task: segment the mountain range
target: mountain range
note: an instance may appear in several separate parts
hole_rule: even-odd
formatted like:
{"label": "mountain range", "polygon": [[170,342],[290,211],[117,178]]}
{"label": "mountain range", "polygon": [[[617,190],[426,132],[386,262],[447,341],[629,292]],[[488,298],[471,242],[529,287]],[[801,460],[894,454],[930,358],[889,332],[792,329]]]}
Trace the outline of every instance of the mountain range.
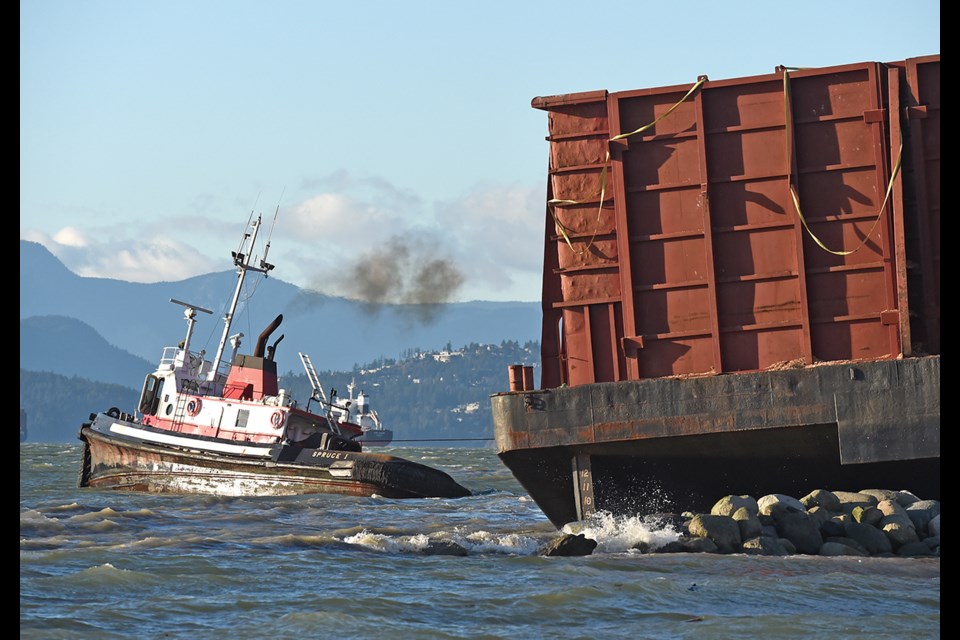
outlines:
{"label": "mountain range", "polygon": [[[187,332],[182,308],[170,303],[171,297],[211,310],[212,314],[199,313],[192,348],[214,353],[222,331],[221,318],[236,285],[236,273],[230,271],[207,274],[175,282],[137,283],[76,275],[39,243],[20,240],[20,274],[21,368],[32,371],[50,371],[139,388],[143,375],[122,381],[142,366],[140,359],[156,364],[164,346],[175,346]],[[243,296],[256,292],[251,304],[238,307],[232,331],[246,334],[240,352],[250,353],[260,332],[280,313],[285,319],[271,340],[285,335],[285,343],[278,346],[276,359],[281,372],[302,369],[296,351],[308,352],[318,369],[350,370],[354,365],[396,355],[407,348],[439,349],[448,344],[499,343],[504,340],[528,341],[540,339],[540,304],[532,302],[469,302],[434,305],[373,305],[305,290],[273,277],[258,282],[251,276]]]}
{"label": "mountain range", "polygon": [[62,316],[34,316],[20,321],[20,369],[40,372],[53,372],[65,376],[77,376],[101,382],[139,388],[145,376],[155,368],[155,364],[110,344],[90,326],[76,319]]}

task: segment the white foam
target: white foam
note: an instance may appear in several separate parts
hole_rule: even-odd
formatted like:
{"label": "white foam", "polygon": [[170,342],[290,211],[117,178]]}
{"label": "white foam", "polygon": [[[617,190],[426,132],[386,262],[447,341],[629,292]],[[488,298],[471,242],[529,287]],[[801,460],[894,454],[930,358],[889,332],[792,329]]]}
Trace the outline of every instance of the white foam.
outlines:
{"label": "white foam", "polygon": [[72,502],[72,503],[61,505],[51,507],[46,510],[50,511],[70,511],[77,510],[83,508],[76,502]]}
{"label": "white foam", "polygon": [[38,511],[33,509],[28,509],[20,513],[20,526],[22,530],[25,527],[36,532],[51,533],[57,533],[61,532],[66,528],[59,518],[55,517],[49,517]]}
{"label": "white foam", "polygon": [[36,522],[59,522],[59,518],[53,517],[49,517],[34,509],[28,509],[20,512],[20,517],[21,521]]}
{"label": "white foam", "polygon": [[374,551],[391,553],[414,552],[422,552],[429,543],[429,537],[425,534],[419,534],[411,536],[393,536],[371,532],[366,529],[356,534],[343,538],[344,543],[361,546]]}
{"label": "white foam", "polygon": [[481,530],[472,533],[460,539],[454,540],[472,552],[481,553],[495,553],[513,555],[532,555],[536,554],[540,544],[534,537],[518,534],[496,534]]}
{"label": "white foam", "polygon": [[93,511],[69,517],[67,522],[74,523],[78,523],[94,521],[99,521],[111,517],[115,517],[121,515],[120,513],[110,507],[106,507],[98,511]]}
{"label": "white foam", "polygon": [[86,525],[86,530],[97,532],[104,532],[122,528],[115,520],[105,519],[104,520]]}
{"label": "white foam", "polygon": [[566,525],[561,530],[565,533],[581,533],[599,543],[596,551],[606,553],[621,553],[629,551],[642,542],[654,549],[659,548],[678,539],[680,534],[671,526],[663,526],[647,518],[636,516],[615,516],[608,512],[599,512],[587,520]]}

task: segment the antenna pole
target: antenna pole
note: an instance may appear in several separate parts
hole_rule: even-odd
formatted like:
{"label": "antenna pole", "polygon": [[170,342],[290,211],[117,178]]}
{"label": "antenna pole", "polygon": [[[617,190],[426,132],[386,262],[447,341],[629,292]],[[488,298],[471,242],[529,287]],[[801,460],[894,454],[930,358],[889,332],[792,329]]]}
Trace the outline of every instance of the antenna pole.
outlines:
{"label": "antenna pole", "polygon": [[261,217],[257,216],[254,220],[251,215],[250,230],[245,232],[241,240],[239,250],[233,253],[234,264],[237,268],[238,278],[236,287],[228,310],[224,317],[224,329],[208,377],[208,381],[216,381],[217,374],[230,333],[231,325],[239,301],[247,270],[266,274],[274,267],[261,261],[261,268],[251,266],[252,255],[261,224]]}

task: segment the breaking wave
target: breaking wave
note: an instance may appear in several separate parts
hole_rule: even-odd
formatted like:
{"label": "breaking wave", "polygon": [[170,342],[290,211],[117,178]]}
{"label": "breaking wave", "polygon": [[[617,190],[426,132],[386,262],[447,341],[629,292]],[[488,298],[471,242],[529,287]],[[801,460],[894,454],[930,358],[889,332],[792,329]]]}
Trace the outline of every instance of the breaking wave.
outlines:
{"label": "breaking wave", "polygon": [[596,552],[605,553],[621,553],[633,551],[640,545],[645,545],[652,551],[678,539],[680,534],[672,525],[664,523],[655,516],[615,516],[607,512],[599,512],[587,520],[566,525],[563,529],[563,533],[582,534],[598,543]]}

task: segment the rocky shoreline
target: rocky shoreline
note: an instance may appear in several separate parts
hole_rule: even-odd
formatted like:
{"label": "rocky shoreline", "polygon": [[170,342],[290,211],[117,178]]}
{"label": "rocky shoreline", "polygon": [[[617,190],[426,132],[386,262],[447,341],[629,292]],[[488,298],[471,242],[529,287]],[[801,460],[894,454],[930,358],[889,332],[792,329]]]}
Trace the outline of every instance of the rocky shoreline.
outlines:
{"label": "rocky shoreline", "polygon": [[[671,526],[680,533],[678,539],[657,548],[642,542],[633,547],[642,553],[737,553],[778,556],[797,554],[828,556],[918,557],[940,557],[940,502],[935,500],[923,500],[907,491],[867,489],[858,492],[830,491],[818,489],[800,499],[780,494],[770,494],[757,499],[750,496],[727,496],[718,501],[708,514],[665,514],[657,517],[663,525]],[[568,525],[566,533],[542,547],[539,554],[547,556],[589,555],[598,544]]]}

